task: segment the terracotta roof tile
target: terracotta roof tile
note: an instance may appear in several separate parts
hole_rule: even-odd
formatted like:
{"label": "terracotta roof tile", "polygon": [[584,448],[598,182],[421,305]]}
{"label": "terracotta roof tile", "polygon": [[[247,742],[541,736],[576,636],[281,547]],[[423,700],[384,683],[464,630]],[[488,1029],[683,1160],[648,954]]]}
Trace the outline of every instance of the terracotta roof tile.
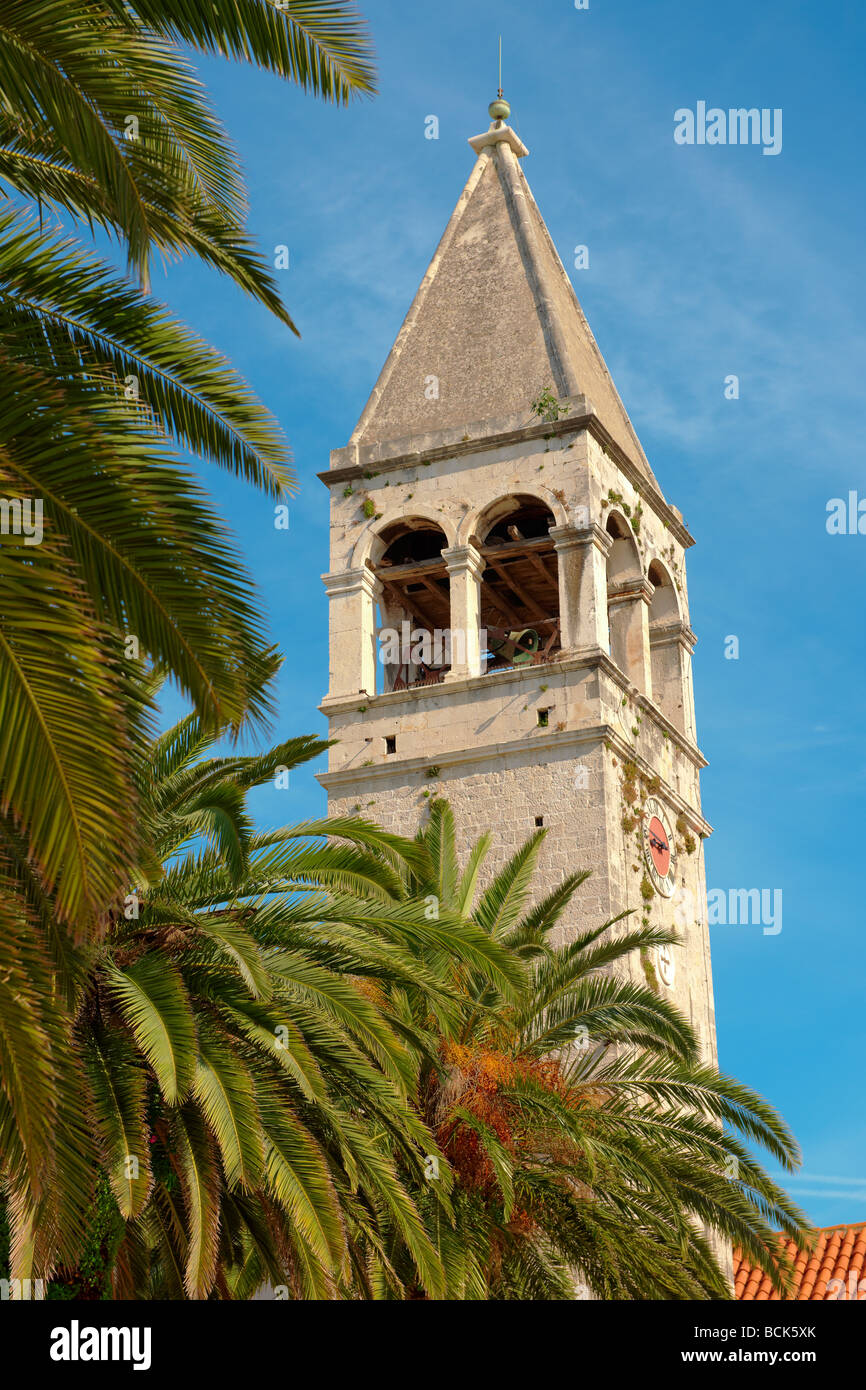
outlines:
{"label": "terracotta roof tile", "polygon": [[[794,1286],[788,1300],[823,1301],[855,1299],[866,1302],[866,1223],[820,1229],[814,1251],[798,1249],[790,1239],[779,1234],[778,1243],[794,1260]],[[766,1301],[780,1297],[773,1290],[770,1279],[757,1267],[750,1264],[736,1249],[734,1255],[735,1296],[739,1300]]]}

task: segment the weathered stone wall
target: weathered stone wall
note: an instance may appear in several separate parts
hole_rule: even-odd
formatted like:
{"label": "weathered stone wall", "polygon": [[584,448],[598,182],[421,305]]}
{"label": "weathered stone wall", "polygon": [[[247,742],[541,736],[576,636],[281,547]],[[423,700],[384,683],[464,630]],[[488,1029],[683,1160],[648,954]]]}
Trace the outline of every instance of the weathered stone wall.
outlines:
{"label": "weathered stone wall", "polygon": [[[715,1057],[715,1033],[705,896],[702,834],[709,830],[700,813],[698,781],[699,757],[648,702],[626,694],[625,682],[606,663],[558,671],[556,664],[381,697],[332,718],[332,736],[351,735],[335,752],[335,769],[322,779],[328,787],[330,814],[361,814],[400,834],[414,834],[436,796],[448,798],[453,810],[464,855],[482,833],[492,836],[484,883],[533,832],[540,817],[546,832],[539,859],[538,893],[547,893],[568,874],[589,868],[593,877],[581,887],[561,925],[563,939],[630,909],[630,925],[639,924],[645,911],[651,924],[675,928],[681,943],[673,950],[676,972],[673,986],[664,984],[650,956],[648,976],[655,987],[673,999],[697,1029],[706,1056]],[[639,826],[623,827],[651,790],[666,806],[672,827],[681,818],[677,872],[678,892],[672,900],[654,893],[647,907],[640,894],[645,870]],[[646,965],[635,956],[628,971],[635,981],[647,978]],[[397,754],[384,752],[384,731],[397,730]],[[543,705],[551,709],[547,728],[538,727],[536,710]],[[626,779],[637,788],[638,802],[633,804],[623,794]],[[368,759],[360,760],[358,750],[368,749]]]}
{"label": "weathered stone wall", "polygon": [[[526,434],[546,430],[530,414],[487,422],[489,432],[501,435],[520,434],[524,437],[498,448],[487,448],[475,429],[446,457],[424,458],[425,442],[433,455],[441,448],[443,435],[390,442],[387,459],[368,449],[361,476],[331,487],[331,574],[362,566],[375,550],[375,537],[392,522],[416,515],[427,518],[442,528],[450,546],[467,543],[480,517],[499,499],[517,494],[533,495],[550,507],[559,525],[575,521],[575,515],[604,524],[608,510],[626,508],[637,521],[637,540],[646,572],[655,558],[665,565],[676,582],[682,606],[682,617],[688,621],[684,541],[672,531],[663,500],[629,480],[599,442],[585,429],[565,428],[527,439]],[[332,452],[332,468],[339,470],[351,462],[346,449]],[[370,501],[376,511],[371,518],[364,515],[364,503]],[[399,448],[411,446],[411,454],[400,455]],[[610,493],[622,498],[622,502],[610,502]]]}

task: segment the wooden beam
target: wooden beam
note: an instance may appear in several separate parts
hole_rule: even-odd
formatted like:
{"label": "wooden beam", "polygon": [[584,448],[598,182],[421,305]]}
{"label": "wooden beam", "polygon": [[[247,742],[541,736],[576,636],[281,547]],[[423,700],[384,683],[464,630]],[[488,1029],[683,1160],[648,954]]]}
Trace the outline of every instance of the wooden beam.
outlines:
{"label": "wooden beam", "polygon": [[488,562],[490,565],[535,617],[540,618],[546,617],[544,611],[532,596],[528,594],[516,580],[511,577],[506,567],[497,563],[492,557]]}
{"label": "wooden beam", "polygon": [[544,578],[558,590],[558,577],[551,574],[547,568],[543,558],[539,556],[537,552],[530,552],[528,558],[536,571],[541,574]]}
{"label": "wooden beam", "polygon": [[489,597],[489,602],[498,607],[503,611],[508,622],[513,626],[521,628],[526,625],[524,621],[517,613],[507,600],[489,580],[482,580],[482,608],[484,604],[485,588]]}
{"label": "wooden beam", "polygon": [[[450,605],[449,591],[444,591],[436,585],[433,580],[423,575],[421,581],[425,588],[435,597],[438,602]],[[450,616],[449,621],[445,626],[450,626]]]}
{"label": "wooden beam", "polygon": [[556,549],[553,541],[548,535],[519,541],[511,541],[495,546],[484,545],[479,551],[486,561],[497,558],[502,558],[506,559],[525,554],[544,552],[552,552]]}
{"label": "wooden beam", "polygon": [[415,595],[402,592],[400,585],[393,585],[389,583],[386,588],[391,589],[396,598],[399,605],[407,610],[428,628],[431,633],[439,626],[418,602]]}
{"label": "wooden beam", "polygon": [[426,576],[435,577],[447,577],[447,566],[441,558],[433,558],[425,561],[411,562],[399,565],[376,565],[372,567],[377,577],[384,582],[389,583],[395,580],[400,581],[416,579],[422,579]]}

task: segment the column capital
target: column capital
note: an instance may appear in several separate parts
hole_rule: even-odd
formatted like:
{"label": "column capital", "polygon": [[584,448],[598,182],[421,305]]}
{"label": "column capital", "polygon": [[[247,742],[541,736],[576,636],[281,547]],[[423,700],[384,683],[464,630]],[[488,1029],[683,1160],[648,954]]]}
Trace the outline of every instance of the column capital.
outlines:
{"label": "column capital", "polygon": [[480,578],[486,566],[486,562],[474,546],[468,544],[443,549],[441,555],[447,566],[449,577],[454,577],[463,573],[470,573],[476,580]]}
{"label": "column capital", "polygon": [[365,594],[377,600],[381,592],[382,584],[373,571],[364,565],[363,567],[322,575],[321,578],[327,594],[329,598],[339,596],[350,596],[354,594]]}
{"label": "column capital", "polygon": [[653,647],[667,645],[679,645],[691,655],[697,643],[697,636],[686,622],[678,618],[671,621],[654,623],[650,623],[650,642]]}
{"label": "column capital", "polygon": [[593,522],[587,526],[581,527],[569,524],[550,528],[549,533],[554,542],[557,554],[563,554],[573,549],[594,545],[606,558],[613,544],[613,537],[597,523]]}
{"label": "column capital", "polygon": [[639,601],[644,601],[648,607],[656,589],[645,576],[639,575],[608,586],[608,607]]}

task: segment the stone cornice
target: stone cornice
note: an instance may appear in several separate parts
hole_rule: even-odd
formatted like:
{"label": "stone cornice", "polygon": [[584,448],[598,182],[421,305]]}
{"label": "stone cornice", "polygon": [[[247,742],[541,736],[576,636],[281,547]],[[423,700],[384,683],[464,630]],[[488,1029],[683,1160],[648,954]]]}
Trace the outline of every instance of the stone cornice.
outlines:
{"label": "stone cornice", "polygon": [[693,651],[697,643],[697,636],[687,623],[679,619],[666,623],[651,623],[649,630],[651,647],[680,644],[690,655]]}
{"label": "stone cornice", "polygon": [[[508,757],[522,757],[542,746],[560,749],[575,748],[598,742],[614,732],[611,725],[600,724],[562,732],[552,731],[545,736],[543,746],[540,740],[532,741],[525,738],[480,745],[467,749],[437,750],[435,760],[436,766],[454,768],[490,762],[501,764]],[[396,770],[401,775],[425,771],[435,759],[431,755],[397,760],[392,757],[386,762],[316,774],[317,779],[329,792],[354,783],[360,778],[375,780],[388,779]]]}
{"label": "stone cornice", "polygon": [[659,773],[656,769],[633,749],[618,730],[610,728],[607,740],[608,744],[623,760],[633,762],[639,773],[649,781],[658,780],[661,788],[660,795],[677,814],[682,813],[693,828],[702,838],[706,838],[713,833],[713,828],[703,815],[682,798]]}
{"label": "stone cornice", "polygon": [[[676,814],[683,814],[693,829],[703,838],[712,833],[712,828],[699,812],[681,797],[648,762],[642,759],[611,724],[601,723],[572,730],[552,731],[541,740],[520,739],[475,746],[471,749],[437,750],[434,764],[441,769],[479,768],[490,762],[501,768],[507,766],[509,760],[521,760],[534,753],[542,746],[565,753],[573,749],[576,757],[582,749],[603,742],[625,762],[630,760],[648,780],[657,779],[661,785],[660,794]],[[316,774],[317,780],[329,794],[350,793],[362,779],[368,791],[374,792],[378,782],[391,780],[396,772],[402,778],[425,773],[434,760],[424,756],[371,764]]]}
{"label": "stone cornice", "polygon": [[608,584],[608,606],[616,606],[639,599],[650,605],[655,588],[645,576],[637,576],[615,583]]}
{"label": "stone cornice", "polygon": [[[597,665],[612,681],[618,685],[624,694],[633,698],[640,708],[650,716],[672,743],[700,770],[708,766],[707,761],[696,744],[671,722],[655,702],[629,682],[626,676],[605,652],[599,651]],[[622,736],[618,735],[626,747]]]}
{"label": "stone cornice", "polygon": [[473,691],[494,688],[524,676],[527,669],[540,679],[565,672],[599,670],[621,689],[622,693],[633,698],[691,763],[701,770],[708,765],[698,746],[670,721],[655,703],[635,688],[605,651],[595,647],[570,653],[562,658],[527,668],[496,670],[483,675],[457,678],[453,682],[419,686],[373,695],[365,693],[325,698],[318,709],[326,718],[357,712],[361,700],[369,712],[396,713],[403,707],[446,695],[450,700],[462,691]]}
{"label": "stone cornice", "polygon": [[[370,473],[386,473],[434,462],[502,449],[513,444],[586,432],[602,446],[641,497],[649,503],[684,548],[690,548],[695,542],[678,513],[666,501],[661,493],[613,439],[592,407],[584,407],[557,421],[534,421],[484,434],[470,432],[479,429],[483,421],[470,426],[466,438],[448,437],[445,431],[441,436],[429,436],[429,448],[409,447],[415,442],[410,439],[393,441],[398,451],[391,456],[382,451],[389,449],[389,441],[362,450],[363,462],[334,467],[317,475],[326,486],[364,479]],[[335,451],[335,456],[346,451]]]}

